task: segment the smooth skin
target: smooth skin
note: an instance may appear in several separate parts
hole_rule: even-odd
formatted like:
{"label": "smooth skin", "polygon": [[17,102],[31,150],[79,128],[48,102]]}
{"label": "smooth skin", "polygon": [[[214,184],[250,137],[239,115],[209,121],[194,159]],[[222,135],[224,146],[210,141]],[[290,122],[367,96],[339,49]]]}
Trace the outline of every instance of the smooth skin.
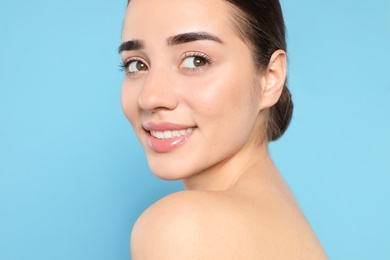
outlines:
{"label": "smooth skin", "polygon": [[[286,77],[286,54],[280,50],[273,54],[268,67],[263,72],[255,68],[252,53],[245,41],[237,34],[232,19],[232,9],[224,0],[131,0],[128,6],[123,27],[122,42],[138,40],[141,46],[122,51],[121,55],[126,73],[122,90],[122,103],[123,109],[145,151],[151,171],[160,178],[170,180],[182,179],[186,190],[172,194],[155,203],[142,214],[134,226],[131,238],[131,259],[301,259],[327,259],[322,247],[298,206],[288,187],[269,156],[265,134],[267,109],[276,103],[280,96]],[[168,122],[187,126],[196,129],[185,144],[169,152],[155,152],[147,141],[148,132],[143,128],[147,123],[159,124]],[[201,39],[172,44],[172,37],[182,34],[200,32],[215,37],[219,40]]]}

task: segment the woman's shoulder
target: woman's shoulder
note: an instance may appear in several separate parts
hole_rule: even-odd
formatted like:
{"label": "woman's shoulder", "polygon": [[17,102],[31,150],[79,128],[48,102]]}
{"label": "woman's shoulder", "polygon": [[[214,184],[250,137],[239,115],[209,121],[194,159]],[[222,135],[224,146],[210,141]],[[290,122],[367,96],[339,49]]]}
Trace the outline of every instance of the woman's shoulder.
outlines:
{"label": "woman's shoulder", "polygon": [[[151,231],[152,235],[156,235],[156,230],[164,230],[164,232],[170,232],[172,236],[174,232],[182,233],[187,230],[195,228],[199,234],[207,223],[208,222],[213,222],[215,216],[221,216],[222,213],[228,213],[229,209],[233,209],[233,203],[228,201],[225,196],[220,192],[192,190],[187,190],[185,191],[175,192],[163,198],[156,202],[143,212],[134,226],[133,235],[136,236],[138,229],[142,229],[142,233]],[[225,221],[226,217],[225,215],[224,217],[219,219],[219,222]],[[193,233],[194,237],[197,234]],[[229,213],[234,213],[233,211]]]}
{"label": "woman's shoulder", "polygon": [[[131,248],[133,259],[238,259],[256,259],[260,257],[272,258],[285,257],[289,259],[295,259],[295,257],[285,255],[282,247],[283,241],[278,245],[280,237],[289,241],[288,247],[293,245],[293,239],[299,241],[294,234],[285,230],[291,228],[285,221],[288,217],[273,209],[275,205],[270,206],[262,202],[254,201],[249,197],[239,192],[187,191],[182,191],[167,196],[158,201],[146,210],[137,221],[133,229],[131,241]],[[296,259],[310,259],[310,258],[301,257]]]}
{"label": "woman's shoulder", "polygon": [[146,210],[139,218],[134,226],[131,241],[132,256],[141,259],[188,259],[189,256],[196,258],[196,256],[202,257],[207,256],[212,259],[220,259],[218,258],[212,258],[212,254],[218,252],[229,252],[230,248],[218,248],[222,245],[228,245],[237,239],[232,231],[238,228],[240,221],[232,199],[229,201],[228,196],[222,192],[202,191],[190,191],[192,190],[174,193],[165,197],[158,201]]}

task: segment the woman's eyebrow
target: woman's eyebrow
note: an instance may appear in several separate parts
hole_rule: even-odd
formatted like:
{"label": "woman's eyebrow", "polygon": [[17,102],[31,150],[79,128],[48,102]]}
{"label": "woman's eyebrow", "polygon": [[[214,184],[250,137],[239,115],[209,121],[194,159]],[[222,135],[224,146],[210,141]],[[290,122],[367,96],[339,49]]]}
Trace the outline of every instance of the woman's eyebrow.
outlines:
{"label": "woman's eyebrow", "polygon": [[138,40],[132,40],[124,42],[119,46],[118,51],[119,54],[123,52],[123,51],[127,51],[138,50],[142,49],[144,45],[142,41]]}
{"label": "woman's eyebrow", "polygon": [[[190,33],[185,33],[172,36],[168,38],[167,43],[169,46],[182,44],[195,41],[203,40],[207,40],[214,41],[220,43],[224,43],[221,39],[216,36],[206,32],[188,32]],[[119,46],[118,51],[119,54],[123,52],[124,51],[128,51],[139,50],[145,47],[141,40],[130,40],[128,41],[124,42]]]}
{"label": "woman's eyebrow", "polygon": [[195,41],[204,40],[209,40],[214,41],[220,43],[224,43],[221,39],[216,36],[206,32],[188,32],[190,33],[177,34],[179,35],[172,36],[168,38],[167,42],[169,46],[182,44]]}

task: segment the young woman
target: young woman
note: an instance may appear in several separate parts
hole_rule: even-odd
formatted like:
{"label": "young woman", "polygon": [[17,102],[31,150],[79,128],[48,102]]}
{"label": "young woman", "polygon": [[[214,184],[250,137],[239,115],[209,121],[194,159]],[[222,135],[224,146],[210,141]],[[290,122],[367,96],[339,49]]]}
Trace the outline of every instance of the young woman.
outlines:
{"label": "young woman", "polygon": [[131,0],[128,5],[123,28],[122,43],[119,49],[125,73],[122,96],[123,109],[145,151],[150,168],[157,177],[168,180],[182,180],[186,190],[168,196],[155,203],[142,214],[134,226],[131,239],[132,259],[326,259],[326,255],[279,172],[271,160],[267,147],[268,142],[278,139],[287,128],[292,114],[292,103],[290,94],[285,84],[286,76],[286,48],[283,17],[278,0]]}

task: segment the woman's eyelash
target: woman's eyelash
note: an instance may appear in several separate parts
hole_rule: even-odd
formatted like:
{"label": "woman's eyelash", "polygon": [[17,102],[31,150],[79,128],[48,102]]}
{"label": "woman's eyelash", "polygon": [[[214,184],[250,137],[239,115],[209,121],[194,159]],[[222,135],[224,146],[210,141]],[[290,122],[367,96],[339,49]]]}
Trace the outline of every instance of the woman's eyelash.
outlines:
{"label": "woman's eyelash", "polygon": [[214,60],[209,56],[203,53],[195,52],[191,52],[193,53],[185,53],[183,59],[185,59],[191,57],[196,57],[194,58],[199,57],[205,59],[209,65],[210,64],[213,63]]}
{"label": "woman's eyelash", "polygon": [[179,65],[180,69],[190,73],[197,73],[203,70],[208,68],[213,62],[214,60],[209,56],[203,53],[195,52],[188,52],[183,55],[181,64]]}
{"label": "woman's eyelash", "polygon": [[125,71],[126,65],[126,63],[120,62],[119,66],[119,70],[122,72]]}
{"label": "woman's eyelash", "polygon": [[142,59],[138,58],[130,58],[125,61],[120,63],[119,65],[120,69],[120,71],[124,72],[129,75],[136,73],[136,72],[129,71],[129,65],[133,62],[137,61],[141,62],[145,64],[145,63]]}
{"label": "woman's eyelash", "polygon": [[125,61],[120,63],[119,65],[120,69],[120,71],[128,72],[127,71],[128,66],[133,60],[134,59],[129,59]]}

